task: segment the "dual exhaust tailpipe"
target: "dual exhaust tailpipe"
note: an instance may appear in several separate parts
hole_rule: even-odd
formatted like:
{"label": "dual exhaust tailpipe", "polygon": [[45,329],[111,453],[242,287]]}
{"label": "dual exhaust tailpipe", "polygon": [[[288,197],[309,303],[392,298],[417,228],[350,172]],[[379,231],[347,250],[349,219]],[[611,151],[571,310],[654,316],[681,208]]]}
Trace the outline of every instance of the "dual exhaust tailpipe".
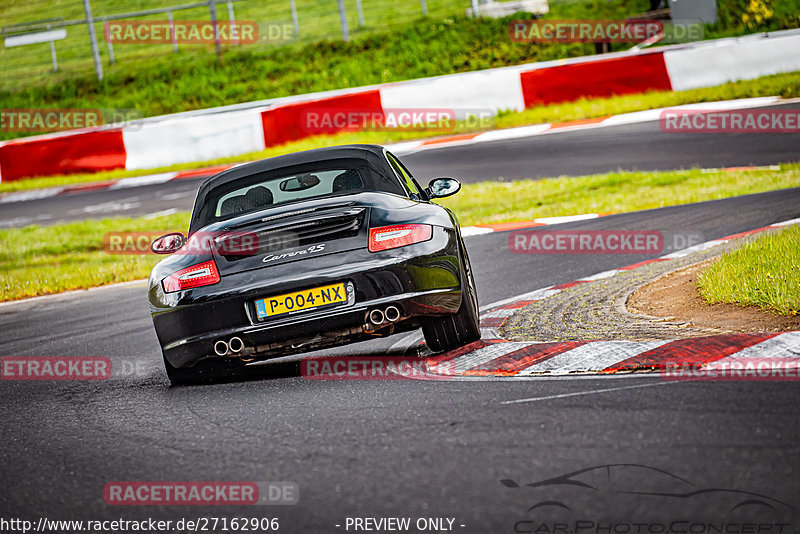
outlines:
{"label": "dual exhaust tailpipe", "polygon": [[214,352],[219,356],[224,356],[230,353],[237,354],[241,353],[245,347],[243,340],[235,335],[227,341],[221,340],[216,341],[214,345]]}
{"label": "dual exhaust tailpipe", "polygon": [[385,323],[393,323],[399,320],[402,315],[400,309],[393,305],[391,305],[382,310],[378,308],[376,308],[370,311],[368,315],[368,319],[371,324],[375,326],[379,326]]}
{"label": "dual exhaust tailpipe", "polygon": [[[390,305],[383,309],[376,308],[370,311],[368,315],[368,319],[371,324],[377,327],[389,323],[394,323],[401,319],[402,314],[399,308],[393,305]],[[230,354],[239,355],[245,349],[245,345],[242,339],[237,336],[233,336],[227,341],[219,340],[214,343],[214,352],[219,356],[225,356]]]}

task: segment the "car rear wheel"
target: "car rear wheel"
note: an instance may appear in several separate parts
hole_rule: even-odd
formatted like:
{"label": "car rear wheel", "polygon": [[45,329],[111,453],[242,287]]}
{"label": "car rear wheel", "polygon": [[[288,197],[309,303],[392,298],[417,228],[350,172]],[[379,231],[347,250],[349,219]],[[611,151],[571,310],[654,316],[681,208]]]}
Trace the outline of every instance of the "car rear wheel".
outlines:
{"label": "car rear wheel", "polygon": [[[468,266],[465,270],[465,279],[461,305],[455,314],[442,317],[430,317],[422,321],[422,328],[426,343],[429,349],[434,352],[442,352],[454,349],[480,339],[479,314],[476,289],[471,270]],[[470,265],[467,258],[462,264]]]}
{"label": "car rear wheel", "polygon": [[166,358],[164,358],[164,363],[167,376],[172,385],[210,383],[217,380],[234,376],[238,370],[245,366],[240,362],[234,361],[227,359],[205,359],[198,362],[193,367],[179,368],[172,366]]}

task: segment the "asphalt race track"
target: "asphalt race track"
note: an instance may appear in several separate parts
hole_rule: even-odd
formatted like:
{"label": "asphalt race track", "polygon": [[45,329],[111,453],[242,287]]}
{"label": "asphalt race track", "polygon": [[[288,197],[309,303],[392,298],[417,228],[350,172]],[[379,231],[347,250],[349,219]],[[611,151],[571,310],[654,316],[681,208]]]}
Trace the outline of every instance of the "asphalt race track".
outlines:
{"label": "asphalt race track", "polygon": [[[0,476],[7,486],[0,517],[75,519],[242,517],[278,517],[281,532],[347,532],[347,517],[454,518],[451,531],[469,533],[533,532],[544,516],[530,508],[540,502],[569,499],[570,512],[586,528],[561,532],[603,532],[602,521],[609,509],[631,509],[615,532],[654,532],[652,520],[675,526],[673,532],[704,521],[756,521],[764,532],[800,532],[800,430],[797,424],[797,382],[667,382],[656,376],[513,380],[415,380],[313,381],[299,377],[295,360],[259,366],[245,380],[206,386],[169,388],[147,309],[143,282],[0,305],[1,356],[108,356],[117,372],[106,382],[61,382],[5,381],[0,384],[1,423]],[[800,188],[601,218],[558,228],[654,230],[700,236],[704,241],[800,217]],[[647,259],[645,255],[523,255],[510,252],[506,232],[467,237],[481,305]],[[300,486],[300,503],[286,506],[219,507],[165,506],[107,506],[103,499],[104,484],[114,481],[293,481]],[[643,126],[608,129],[595,143],[606,143],[607,153],[592,171],[577,171],[582,157],[561,149],[561,143],[581,146],[581,136],[554,134],[507,148],[532,169],[542,169],[532,151],[551,142],[551,158],[561,153],[564,173],[594,172],[623,165],[630,150],[639,169],[649,152],[655,169],[671,150],[667,139]],[[609,495],[576,491],[574,486],[550,488],[513,487],[556,477],[592,467],[618,465],[635,473],[637,482],[649,487],[650,474],[666,472],[687,481],[692,490],[680,497],[661,495],[659,505],[647,502],[658,518],[643,518],[633,489],[609,504]],[[800,147],[776,149],[770,136],[732,137],[718,141],[728,147],[730,158],[707,161],[676,147],[674,166],[721,166],[797,160]],[[409,353],[399,336],[329,352],[342,354]],[[425,158],[451,153],[455,176],[471,167],[468,157],[442,149],[406,158],[416,173],[428,175]],[[492,176],[503,175],[517,163],[487,146],[470,148],[470,158],[498,162]],[[745,495],[748,505],[738,508],[728,500],[733,495]],[[647,143],[661,150],[642,151]],[[762,159],[758,151],[773,147]]]}
{"label": "asphalt race track", "polygon": [[[518,139],[432,149],[406,155],[401,157],[421,183],[438,176],[453,176],[466,183],[499,179],[522,179],[566,175],[575,176],[619,170],[664,170],[699,167],[708,168],[774,164],[800,161],[800,134],[665,133],[660,130],[658,121],[644,123],[561,132]],[[167,210],[190,210],[201,179],[185,179],[154,185],[83,192],[23,202],[0,203],[0,228],[115,216],[136,216],[161,213]],[[769,109],[796,108],[796,103]]]}

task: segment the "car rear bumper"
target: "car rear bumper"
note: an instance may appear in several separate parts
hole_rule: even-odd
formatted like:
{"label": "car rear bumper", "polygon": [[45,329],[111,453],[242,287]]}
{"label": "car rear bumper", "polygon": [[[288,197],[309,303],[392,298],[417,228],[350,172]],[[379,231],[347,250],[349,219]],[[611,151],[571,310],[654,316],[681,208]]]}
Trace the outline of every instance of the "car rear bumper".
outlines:
{"label": "car rear bumper", "polygon": [[[149,295],[155,329],[166,358],[173,367],[188,367],[204,358],[215,357],[214,344],[220,340],[227,341],[234,336],[241,338],[246,348],[243,354],[250,358],[261,359],[307,350],[312,340],[327,345],[341,344],[368,337],[375,328],[366,321],[370,311],[392,305],[400,308],[402,319],[378,332],[384,334],[414,327],[418,317],[456,313],[461,301],[461,277],[457,236],[453,230],[435,226],[432,240],[378,253],[371,253],[365,249],[333,254],[227,275],[215,285],[166,294],[161,290],[160,283],[152,280]],[[353,284],[354,297],[349,304],[334,308],[316,310],[260,321],[255,314],[254,303],[257,299],[333,283]]]}

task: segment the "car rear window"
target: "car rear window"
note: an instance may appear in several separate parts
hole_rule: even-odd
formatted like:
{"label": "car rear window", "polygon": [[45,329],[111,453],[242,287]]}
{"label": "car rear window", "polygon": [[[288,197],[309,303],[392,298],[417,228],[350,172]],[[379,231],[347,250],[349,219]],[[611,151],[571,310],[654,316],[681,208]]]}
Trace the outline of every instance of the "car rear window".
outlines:
{"label": "car rear window", "polygon": [[[335,158],[272,169],[241,176],[232,180],[220,180],[218,185],[209,187],[205,192],[202,187],[195,201],[190,228],[190,234],[209,224],[291,203],[301,203],[308,200],[375,191],[407,196],[406,192],[384,157],[367,153],[367,158]],[[280,184],[286,181],[290,182],[282,189]]]}
{"label": "car rear window", "polygon": [[212,212],[215,218],[221,219],[241,214],[265,209],[273,206],[306,199],[357,192],[365,189],[365,181],[361,172],[355,168],[338,168],[288,174],[270,177],[259,181],[248,180],[247,184],[227,192],[215,200]]}

